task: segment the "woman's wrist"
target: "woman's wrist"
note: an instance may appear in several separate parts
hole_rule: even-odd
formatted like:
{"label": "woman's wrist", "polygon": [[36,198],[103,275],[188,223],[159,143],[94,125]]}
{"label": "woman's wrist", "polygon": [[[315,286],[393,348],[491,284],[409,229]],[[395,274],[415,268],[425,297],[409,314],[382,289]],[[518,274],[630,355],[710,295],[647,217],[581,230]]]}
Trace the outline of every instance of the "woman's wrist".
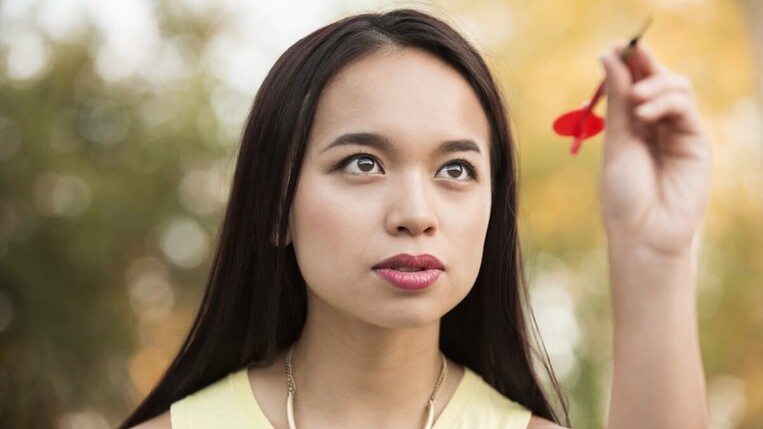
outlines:
{"label": "woman's wrist", "polygon": [[607,233],[607,249],[610,260],[615,259],[623,259],[629,262],[628,266],[635,268],[641,268],[641,266],[658,267],[669,268],[678,264],[683,264],[693,261],[696,239],[688,240],[682,243],[675,243],[669,247],[653,245],[642,239],[611,233]]}
{"label": "woman's wrist", "polygon": [[[688,329],[690,322],[696,323],[696,264],[692,249],[688,247],[681,252],[671,253],[660,252],[629,240],[612,239],[608,241],[609,276],[615,329],[622,333],[658,330],[666,326],[671,326],[677,323]],[[676,318],[685,321],[679,323]]]}

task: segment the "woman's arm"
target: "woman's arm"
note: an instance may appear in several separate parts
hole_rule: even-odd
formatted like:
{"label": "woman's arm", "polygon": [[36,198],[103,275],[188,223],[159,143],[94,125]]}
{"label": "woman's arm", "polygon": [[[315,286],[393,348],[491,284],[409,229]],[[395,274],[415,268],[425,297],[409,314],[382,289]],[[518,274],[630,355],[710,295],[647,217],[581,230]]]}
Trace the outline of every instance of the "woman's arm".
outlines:
{"label": "woman's arm", "polygon": [[614,321],[614,369],[607,429],[644,428],[707,428],[708,424],[704,375],[700,352],[696,308],[696,266],[692,249],[706,206],[710,188],[711,146],[703,129],[690,82],[684,77],[672,73],[656,60],[646,46],[639,45],[626,65],[617,56],[622,46],[603,54],[601,58],[607,74],[607,134],[604,140],[604,157],[601,181],[602,213],[608,240],[609,273]]}
{"label": "woman's arm", "polygon": [[674,255],[665,255],[634,245],[612,239],[609,248],[610,274],[614,312],[614,369],[607,429],[641,428],[704,428],[708,427],[703,368],[700,353],[696,309],[695,268],[690,251]]}

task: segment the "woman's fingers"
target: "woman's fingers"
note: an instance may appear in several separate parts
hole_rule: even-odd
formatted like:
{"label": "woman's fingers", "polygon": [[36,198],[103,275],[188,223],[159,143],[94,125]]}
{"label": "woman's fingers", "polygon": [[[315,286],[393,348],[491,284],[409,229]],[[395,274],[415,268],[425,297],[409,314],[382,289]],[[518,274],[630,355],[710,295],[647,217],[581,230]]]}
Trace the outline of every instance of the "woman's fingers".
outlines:
{"label": "woman's fingers", "polygon": [[666,118],[676,119],[674,123],[674,130],[680,132],[698,132],[701,128],[701,120],[696,106],[693,86],[691,82],[686,76],[675,74],[666,70],[635,83],[630,90],[630,97],[633,104],[635,117],[647,123],[653,123]]}
{"label": "woman's fingers", "polygon": [[629,121],[628,108],[628,96],[632,83],[631,71],[627,67],[611,49],[600,54],[600,59],[606,73],[607,116],[608,127],[617,129],[627,126]]}
{"label": "woman's fingers", "polygon": [[638,103],[643,102],[664,92],[669,91],[678,91],[693,94],[693,86],[690,80],[686,76],[669,73],[661,73],[644,79],[634,84],[630,94],[633,100]]}
{"label": "woman's fingers", "polygon": [[695,111],[693,86],[688,78],[682,75],[672,73],[668,68],[658,61],[647,45],[643,44],[637,45],[626,64],[619,57],[619,53],[626,47],[621,44],[601,55],[601,60],[606,72],[608,107],[607,117],[610,129],[617,127],[628,127],[634,116],[646,123],[652,123],[668,117],[679,119],[677,125],[680,131],[690,131],[697,126],[699,120]]}
{"label": "woman's fingers", "polygon": [[[655,58],[646,45],[638,45],[626,63],[621,60],[618,54],[623,46],[616,47],[603,53],[600,57],[606,72],[607,110],[607,135],[605,139],[604,150],[605,157],[610,157],[629,148],[637,147],[647,143],[654,143],[650,139],[659,138],[666,147],[676,148],[682,140],[677,136],[699,135],[703,132],[701,120],[695,99],[693,86],[687,77],[672,72]],[[660,134],[652,132],[658,125]]]}
{"label": "woman's fingers", "polygon": [[639,80],[653,75],[667,73],[670,71],[659,61],[653,53],[648,45],[642,42],[636,46],[636,47],[629,57],[628,62],[639,74],[635,80]]}
{"label": "woman's fingers", "polygon": [[[627,125],[629,118],[630,99],[634,84],[644,80],[649,80],[670,74],[667,68],[659,62],[646,45],[642,44],[636,46],[626,63],[620,59],[620,55],[626,45],[618,44],[611,49],[602,53],[600,57],[606,73],[606,89],[608,100],[608,121],[611,125],[620,126]],[[670,85],[659,81],[657,85],[663,87]],[[653,94],[660,91],[649,91]],[[648,90],[650,85],[646,85]]]}
{"label": "woman's fingers", "polygon": [[687,94],[675,91],[668,91],[636,107],[635,114],[643,120],[650,122],[658,121],[667,117],[674,116],[674,117],[684,115],[691,107],[691,99]]}

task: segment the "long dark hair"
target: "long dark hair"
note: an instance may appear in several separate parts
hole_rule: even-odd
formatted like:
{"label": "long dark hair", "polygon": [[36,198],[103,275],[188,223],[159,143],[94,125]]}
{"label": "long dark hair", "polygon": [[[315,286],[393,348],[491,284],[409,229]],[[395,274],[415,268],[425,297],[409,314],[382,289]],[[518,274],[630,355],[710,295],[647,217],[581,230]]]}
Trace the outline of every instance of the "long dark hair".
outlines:
{"label": "long dark hair", "polygon": [[[449,358],[472,369],[503,395],[526,406],[535,414],[569,427],[568,406],[541,342],[535,343],[531,335],[537,332],[524,281],[517,226],[517,165],[514,144],[502,98],[488,68],[478,52],[449,25],[420,11],[405,9],[385,13],[355,15],[320,28],[292,45],[276,62],[259,89],[245,127],[231,191],[209,279],[200,310],[180,350],[157,385],[121,427],[130,427],[164,412],[176,401],[245,366],[272,364],[275,355],[296,341],[304,326],[307,307],[305,283],[297,265],[293,246],[285,244],[289,213],[318,99],[328,80],[344,66],[385,47],[411,47],[426,50],[459,71],[476,92],[490,123],[492,206],[480,271],[468,296],[441,319],[440,347]],[[561,415],[555,411],[543,390],[534,366],[538,362],[549,379],[562,409]]]}

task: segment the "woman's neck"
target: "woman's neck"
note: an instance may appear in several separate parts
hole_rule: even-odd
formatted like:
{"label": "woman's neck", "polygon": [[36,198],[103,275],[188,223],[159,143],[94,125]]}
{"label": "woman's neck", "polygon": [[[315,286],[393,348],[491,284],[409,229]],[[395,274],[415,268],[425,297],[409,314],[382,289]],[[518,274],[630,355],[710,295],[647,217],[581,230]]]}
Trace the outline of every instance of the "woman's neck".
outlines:
{"label": "woman's neck", "polygon": [[[292,359],[293,372],[297,390],[295,397],[295,411],[297,420],[302,416],[315,424],[319,419],[329,425],[368,427],[371,422],[383,423],[382,427],[421,427],[416,422],[423,420],[427,402],[432,393],[442,367],[442,361],[439,349],[439,320],[429,325],[403,329],[382,328],[321,307],[321,303],[313,302],[304,329],[295,347]],[[463,373],[463,369],[449,361],[448,374],[438,399],[438,415],[452,394]]]}

